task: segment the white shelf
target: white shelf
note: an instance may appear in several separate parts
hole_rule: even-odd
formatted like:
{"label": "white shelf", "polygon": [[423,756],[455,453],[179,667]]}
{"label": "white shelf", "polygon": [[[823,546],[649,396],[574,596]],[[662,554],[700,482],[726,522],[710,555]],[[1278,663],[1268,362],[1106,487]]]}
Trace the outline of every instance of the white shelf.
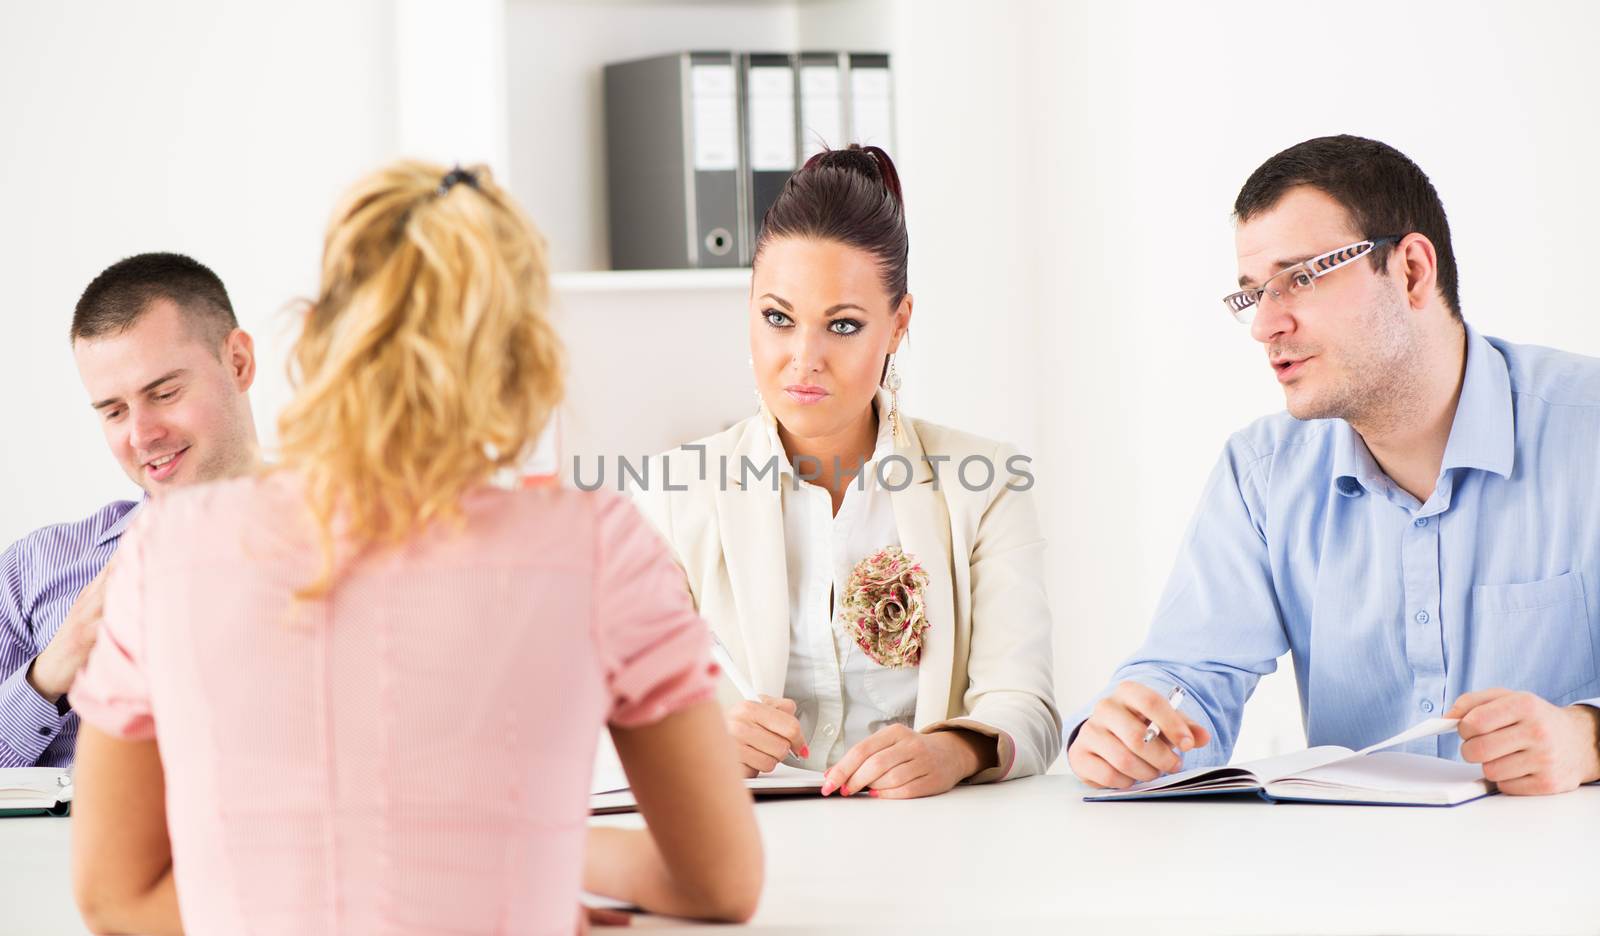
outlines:
{"label": "white shelf", "polygon": [[749,289],[751,272],[748,268],[722,268],[715,269],[636,270],[616,271],[584,271],[556,273],[551,276],[552,289],[557,294],[656,291],[732,291]]}

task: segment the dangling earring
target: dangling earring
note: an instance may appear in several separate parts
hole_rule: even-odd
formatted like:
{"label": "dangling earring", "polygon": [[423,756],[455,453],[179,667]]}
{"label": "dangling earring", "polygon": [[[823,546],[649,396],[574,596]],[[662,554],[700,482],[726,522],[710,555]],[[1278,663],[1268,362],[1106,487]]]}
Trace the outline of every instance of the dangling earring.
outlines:
{"label": "dangling earring", "polygon": [[[757,401],[758,407],[758,413],[764,423],[770,427],[776,427],[776,420],[767,407],[757,387],[753,392]],[[752,379],[754,379],[753,371],[754,367],[753,357],[749,357],[746,361],[752,372]]]}
{"label": "dangling earring", "polygon": [[902,380],[896,369],[892,354],[888,359],[887,369],[882,385],[890,394],[890,403],[888,417],[894,442],[898,446],[906,444],[907,439],[902,426],[898,405],[898,391],[902,385]]}

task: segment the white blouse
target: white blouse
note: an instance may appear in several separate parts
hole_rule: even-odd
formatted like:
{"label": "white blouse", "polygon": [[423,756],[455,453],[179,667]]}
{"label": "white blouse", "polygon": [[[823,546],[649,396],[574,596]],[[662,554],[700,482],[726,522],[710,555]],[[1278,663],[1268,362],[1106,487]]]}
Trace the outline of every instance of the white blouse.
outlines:
{"label": "white blouse", "polygon": [[890,493],[879,484],[875,465],[895,451],[887,418],[881,420],[873,457],[848,487],[837,516],[833,514],[829,490],[809,482],[798,483],[775,427],[768,428],[773,453],[778,453],[789,594],[790,644],[784,696],[797,702],[797,714],[809,747],[809,757],[789,761],[818,771],[836,763],[853,745],[890,724],[912,725],[916,708],[919,675],[916,667],[886,668],[871,659],[844,630],[836,612],[855,564],[885,548],[900,545]]}

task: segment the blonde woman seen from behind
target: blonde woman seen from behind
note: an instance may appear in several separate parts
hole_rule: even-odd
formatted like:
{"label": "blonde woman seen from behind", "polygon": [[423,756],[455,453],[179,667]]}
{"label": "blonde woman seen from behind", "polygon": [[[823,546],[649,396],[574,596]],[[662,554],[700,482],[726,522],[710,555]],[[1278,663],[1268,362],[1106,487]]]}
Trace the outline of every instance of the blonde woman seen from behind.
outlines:
{"label": "blonde woman seen from behind", "polygon": [[[681,590],[681,575],[651,529],[617,496],[558,489],[502,490],[487,482],[526,458],[561,395],[561,350],[549,322],[543,240],[487,172],[400,161],[362,179],[338,208],[326,236],[321,286],[292,355],[296,394],[280,420],[281,464],[263,475],[194,488],[146,510],[124,540],[107,592],[103,631],[70,696],[82,719],[74,828],[75,890],[85,919],[97,932],[573,933],[580,886],[666,913],[738,920],[751,915],[763,879],[759,840],[712,690],[706,628]],[[649,831],[587,830],[587,792],[597,728],[608,722]]]}

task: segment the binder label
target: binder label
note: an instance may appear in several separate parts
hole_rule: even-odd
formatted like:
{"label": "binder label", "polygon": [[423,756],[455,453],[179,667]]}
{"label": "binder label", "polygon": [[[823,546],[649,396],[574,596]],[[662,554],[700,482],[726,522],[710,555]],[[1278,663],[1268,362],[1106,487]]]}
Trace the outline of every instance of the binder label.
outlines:
{"label": "binder label", "polygon": [[695,170],[736,170],[738,165],[737,96],[734,65],[697,64],[691,66],[691,89],[693,97],[693,159]]}
{"label": "binder label", "polygon": [[794,85],[793,69],[789,67],[757,66],[749,68],[747,85],[751,169],[758,171],[791,171],[795,170]]}

